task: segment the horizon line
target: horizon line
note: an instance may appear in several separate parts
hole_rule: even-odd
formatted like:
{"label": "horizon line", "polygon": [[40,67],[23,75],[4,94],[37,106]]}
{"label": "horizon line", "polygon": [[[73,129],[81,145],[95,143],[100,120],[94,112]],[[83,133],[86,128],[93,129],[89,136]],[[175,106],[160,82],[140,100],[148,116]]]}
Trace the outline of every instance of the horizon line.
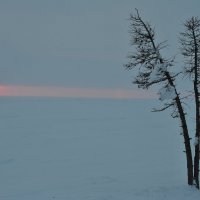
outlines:
{"label": "horizon line", "polygon": [[109,88],[97,88],[75,87],[53,86],[35,86],[15,85],[0,85],[0,96],[9,97],[15,97],[19,96],[24,97],[57,97],[76,98],[80,98],[101,99],[153,99],[157,98],[157,96],[155,92],[149,91],[144,91],[135,89]]}

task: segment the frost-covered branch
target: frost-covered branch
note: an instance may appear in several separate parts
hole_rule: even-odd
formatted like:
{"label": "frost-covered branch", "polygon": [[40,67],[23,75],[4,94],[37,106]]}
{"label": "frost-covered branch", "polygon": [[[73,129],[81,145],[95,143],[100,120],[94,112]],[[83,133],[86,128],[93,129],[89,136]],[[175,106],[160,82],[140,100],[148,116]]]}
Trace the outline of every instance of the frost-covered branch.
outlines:
{"label": "frost-covered branch", "polygon": [[173,106],[174,106],[174,103],[169,103],[171,104],[165,104],[164,107],[160,108],[161,109],[155,108],[153,108],[152,112],[159,112],[164,111]]}

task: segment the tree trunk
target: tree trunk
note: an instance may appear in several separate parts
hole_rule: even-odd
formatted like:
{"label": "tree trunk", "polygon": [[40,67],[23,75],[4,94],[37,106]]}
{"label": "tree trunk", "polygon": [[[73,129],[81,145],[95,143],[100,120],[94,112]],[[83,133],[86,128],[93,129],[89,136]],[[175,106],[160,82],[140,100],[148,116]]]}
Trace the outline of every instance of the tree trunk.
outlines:
{"label": "tree trunk", "polygon": [[181,128],[182,126],[184,140],[186,156],[187,164],[187,171],[188,185],[193,185],[193,163],[191,147],[190,143],[190,139],[187,125],[184,111],[182,105],[181,100],[180,100],[178,92],[177,92],[172,79],[169,73],[167,71],[166,73],[166,77],[167,77],[170,84],[170,85],[174,87],[175,91],[177,96],[175,100],[176,100],[176,103],[178,110],[181,123]]}
{"label": "tree trunk", "polygon": [[195,142],[195,148],[194,165],[194,178],[196,185],[197,189],[199,189],[199,136],[200,128],[199,111],[199,103],[200,105],[199,101],[198,88],[197,81],[194,81],[195,100],[196,104],[196,129],[195,140],[198,142]]}
{"label": "tree trunk", "polygon": [[192,33],[193,33],[194,45],[194,71],[195,75],[194,80],[194,91],[195,95],[196,111],[196,129],[195,140],[197,141],[195,145],[195,149],[194,164],[194,178],[196,185],[197,189],[199,189],[199,147],[200,125],[200,121],[199,114],[200,114],[199,110],[200,106],[199,97],[199,93],[198,89],[199,83],[198,77],[199,73],[198,64],[198,48],[196,35],[194,29]]}
{"label": "tree trunk", "polygon": [[177,95],[176,102],[179,112],[181,121],[183,132],[184,141],[185,147],[186,156],[187,164],[187,171],[188,185],[193,185],[193,164],[192,153],[191,148],[189,135],[187,126],[184,112],[182,106],[180,102],[180,99]]}

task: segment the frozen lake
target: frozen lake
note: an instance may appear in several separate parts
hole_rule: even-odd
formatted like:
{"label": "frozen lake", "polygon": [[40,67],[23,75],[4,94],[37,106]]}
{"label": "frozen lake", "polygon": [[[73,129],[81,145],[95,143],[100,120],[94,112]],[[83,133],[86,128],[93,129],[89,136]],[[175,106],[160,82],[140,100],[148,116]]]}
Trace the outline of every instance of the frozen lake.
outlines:
{"label": "frozen lake", "polygon": [[183,142],[176,120],[170,118],[169,113],[151,113],[151,108],[156,105],[156,101],[152,100],[97,100],[81,99],[49,98],[10,98],[4,97],[0,99],[0,199],[5,200],[98,200],[127,200],[139,198],[141,194],[150,193],[154,190],[184,185],[186,183],[185,166]]}

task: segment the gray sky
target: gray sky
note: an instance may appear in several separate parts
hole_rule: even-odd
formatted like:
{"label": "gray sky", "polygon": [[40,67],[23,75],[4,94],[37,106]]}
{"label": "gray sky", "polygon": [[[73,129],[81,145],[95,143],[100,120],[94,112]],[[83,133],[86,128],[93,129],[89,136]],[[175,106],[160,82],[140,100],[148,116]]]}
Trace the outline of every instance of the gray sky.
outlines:
{"label": "gray sky", "polygon": [[1,84],[16,85],[51,86],[106,88],[123,88],[125,89],[133,87],[131,83],[133,73],[128,72],[123,69],[123,65],[127,62],[126,56],[130,50],[129,23],[128,18],[130,13],[134,12],[134,8],[138,8],[143,18],[149,20],[156,28],[159,40],[168,40],[170,45],[168,48],[170,53],[176,53],[176,39],[179,32],[183,29],[182,24],[186,18],[199,15],[200,0],[107,0],[5,0],[0,0],[0,82]]}

